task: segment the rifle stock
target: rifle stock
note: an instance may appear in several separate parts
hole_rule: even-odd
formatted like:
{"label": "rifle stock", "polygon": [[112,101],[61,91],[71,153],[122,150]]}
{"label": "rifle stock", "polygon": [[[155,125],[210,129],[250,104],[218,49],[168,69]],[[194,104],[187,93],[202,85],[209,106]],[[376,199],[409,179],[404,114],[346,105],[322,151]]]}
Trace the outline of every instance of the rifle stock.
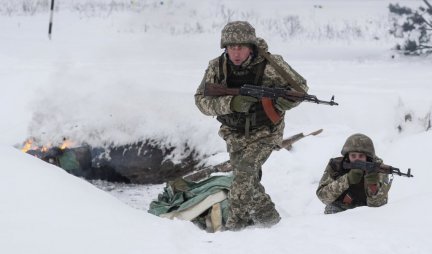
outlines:
{"label": "rifle stock", "polygon": [[222,85],[211,83],[206,83],[204,87],[204,96],[216,96],[235,95],[239,95],[240,93],[240,89],[236,88],[229,88],[225,87]]}
{"label": "rifle stock", "polygon": [[291,150],[292,146],[292,144],[305,137],[313,135],[314,136],[315,136],[319,134],[324,130],[322,129],[320,129],[315,131],[305,135],[306,134],[300,133],[296,134],[288,138],[283,140],[281,148],[283,148],[287,150]]}

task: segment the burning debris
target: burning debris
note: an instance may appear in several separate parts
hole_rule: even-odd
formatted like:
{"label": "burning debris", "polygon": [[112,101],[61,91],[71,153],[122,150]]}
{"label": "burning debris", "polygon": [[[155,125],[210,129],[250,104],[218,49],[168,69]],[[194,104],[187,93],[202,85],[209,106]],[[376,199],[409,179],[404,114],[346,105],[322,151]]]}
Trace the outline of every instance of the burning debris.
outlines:
{"label": "burning debris", "polygon": [[193,171],[198,163],[194,153],[190,151],[189,155],[178,163],[175,163],[169,159],[174,149],[163,149],[157,146],[155,141],[138,142],[134,144],[120,146],[98,147],[92,147],[88,145],[77,146],[72,140],[64,139],[61,144],[55,145],[39,145],[35,139],[29,138],[23,145],[22,151],[62,168],[73,175],[90,180],[100,179],[115,182],[119,182],[145,184],[153,184],[162,183],[182,176]]}
{"label": "burning debris", "polygon": [[74,145],[72,141],[65,139],[63,139],[63,143],[58,145],[59,146],[52,146],[51,144],[43,145],[38,145],[38,142],[34,140],[36,139],[30,138],[24,142],[23,148],[21,148],[22,153],[23,152],[28,153],[49,163],[58,165],[58,161],[56,161],[60,155],[64,153],[64,152],[68,147],[72,147]]}

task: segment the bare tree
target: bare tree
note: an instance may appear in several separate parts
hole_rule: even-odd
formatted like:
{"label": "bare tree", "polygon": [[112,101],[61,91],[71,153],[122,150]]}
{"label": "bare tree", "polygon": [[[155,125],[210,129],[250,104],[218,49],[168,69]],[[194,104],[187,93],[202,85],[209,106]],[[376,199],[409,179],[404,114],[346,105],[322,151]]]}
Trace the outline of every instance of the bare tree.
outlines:
{"label": "bare tree", "polygon": [[421,6],[415,11],[408,7],[403,7],[398,4],[390,4],[389,9],[393,16],[393,26],[389,33],[393,34],[397,38],[401,39],[401,42],[396,45],[395,49],[407,55],[419,55],[432,53],[432,6],[427,0],[423,0],[426,7]]}

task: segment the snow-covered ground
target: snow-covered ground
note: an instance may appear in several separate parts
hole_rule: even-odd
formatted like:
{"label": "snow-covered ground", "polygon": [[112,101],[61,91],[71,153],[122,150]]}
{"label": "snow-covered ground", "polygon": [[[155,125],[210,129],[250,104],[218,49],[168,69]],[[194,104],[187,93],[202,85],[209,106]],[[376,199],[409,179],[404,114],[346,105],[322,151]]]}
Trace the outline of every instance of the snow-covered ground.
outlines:
{"label": "snow-covered ground", "polygon": [[[431,58],[407,58],[396,55],[390,49],[395,43],[387,33],[389,24],[387,7],[390,1],[379,0],[215,1],[181,0],[175,1],[77,0],[60,2],[55,15],[52,41],[47,39],[48,1],[24,1],[0,0],[0,82],[1,86],[0,129],[0,253],[7,253],[238,253],[287,252],[310,253],[432,253],[432,245],[427,241],[432,232],[432,219],[429,213],[431,198],[430,194],[432,135],[428,129],[432,108],[431,91]],[[193,96],[209,60],[221,54],[219,47],[220,30],[229,19],[249,20],[256,28],[257,34],[267,40],[271,52],[280,54],[309,81],[310,92],[327,101],[334,94],[339,107],[331,107],[304,103],[287,114],[285,136],[324,128],[319,136],[306,138],[295,145],[293,151],[275,151],[264,166],[263,183],[282,216],[282,222],[270,229],[252,228],[239,232],[204,233],[189,222],[162,219],[146,213],[147,207],[164,186],[105,186],[106,192],[85,181],[15,149],[29,136],[37,137],[41,142],[54,144],[67,137],[79,143],[84,141],[92,145],[123,144],[146,138],[155,138],[179,147],[179,157],[183,145],[188,144],[203,155],[217,154],[207,159],[207,163],[217,163],[227,159],[224,142],[217,136],[218,123],[215,119],[202,115],[194,105]],[[377,153],[386,163],[404,170],[411,168],[415,178],[394,177],[388,205],[380,208],[360,208],[334,215],[322,215],[324,206],[315,196],[316,187],[329,158],[338,156],[346,137],[357,132],[365,133],[374,140]],[[33,13],[23,11],[21,3],[32,4],[37,2],[47,3]],[[405,0],[398,3],[416,6],[423,2]],[[412,122],[403,121],[408,112],[412,117]],[[125,3],[121,8],[111,3]]]}

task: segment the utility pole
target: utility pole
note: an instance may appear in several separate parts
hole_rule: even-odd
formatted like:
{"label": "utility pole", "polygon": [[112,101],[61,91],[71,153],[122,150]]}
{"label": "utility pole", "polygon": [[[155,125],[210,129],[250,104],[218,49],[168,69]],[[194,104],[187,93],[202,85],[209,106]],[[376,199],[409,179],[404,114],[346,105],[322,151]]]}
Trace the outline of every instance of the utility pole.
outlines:
{"label": "utility pole", "polygon": [[54,4],[54,0],[51,0],[51,4],[50,17],[49,23],[48,36],[51,41],[52,28],[53,22]]}

